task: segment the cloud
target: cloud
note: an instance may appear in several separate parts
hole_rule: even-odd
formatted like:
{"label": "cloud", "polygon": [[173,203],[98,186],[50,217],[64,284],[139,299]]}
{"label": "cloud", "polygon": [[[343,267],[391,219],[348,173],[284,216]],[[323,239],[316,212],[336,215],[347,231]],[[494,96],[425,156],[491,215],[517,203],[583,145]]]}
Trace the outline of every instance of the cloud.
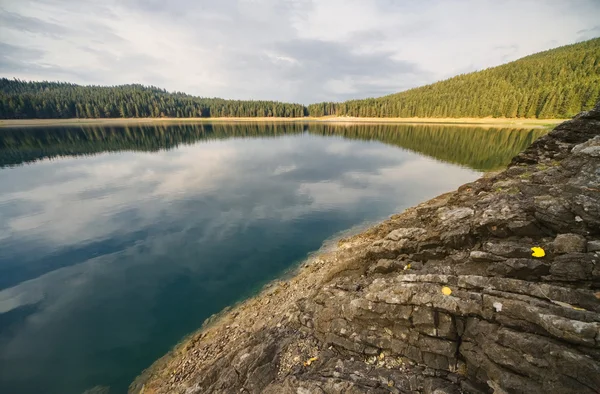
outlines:
{"label": "cloud", "polygon": [[0,67],[4,69],[12,67],[16,65],[25,66],[28,64],[33,63],[40,60],[43,55],[43,51],[9,44],[0,41]]}
{"label": "cloud", "polygon": [[69,32],[69,29],[55,23],[45,21],[35,17],[30,17],[7,11],[3,9],[0,9],[0,23],[6,28],[29,33],[40,34],[50,36],[56,38],[60,38]]}
{"label": "cloud", "polygon": [[600,37],[600,25],[599,25],[586,29],[584,29],[577,31],[579,41],[580,40],[586,40],[594,38]]}
{"label": "cloud", "polygon": [[27,79],[58,79],[81,83],[103,84],[144,83],[203,96],[242,99],[271,99],[307,103],[323,100],[338,100],[386,94],[432,82],[457,74],[497,65],[532,53],[600,35],[595,15],[600,14],[600,3],[593,0],[570,2],[551,0],[541,1],[449,1],[397,2],[386,0],[236,0],[208,1],[177,0],[169,2],[137,0],[116,1],[68,0],[8,0],[3,2],[0,23],[0,39],[9,53],[3,56],[0,72],[6,76]]}
{"label": "cloud", "polygon": [[[371,52],[359,52],[349,43],[340,43],[308,39],[284,41],[275,45],[275,50],[286,58],[295,60],[290,64],[281,68],[282,76],[286,81],[292,81],[300,85],[313,96],[320,90],[325,90],[323,99],[332,96],[344,96],[365,97],[386,87],[388,89],[392,86],[399,90],[398,79],[428,74],[412,62],[393,59],[394,52],[379,51]],[[364,70],[371,70],[367,74]],[[310,98],[306,97],[304,102]]]}

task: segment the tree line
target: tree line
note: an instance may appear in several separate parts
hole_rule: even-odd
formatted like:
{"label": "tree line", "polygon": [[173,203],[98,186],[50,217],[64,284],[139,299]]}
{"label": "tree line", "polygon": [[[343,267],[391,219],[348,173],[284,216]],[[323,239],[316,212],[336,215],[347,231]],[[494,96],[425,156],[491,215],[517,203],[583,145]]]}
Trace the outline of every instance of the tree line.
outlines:
{"label": "tree line", "polygon": [[306,115],[306,109],[303,105],[269,101],[256,101],[228,100],[216,98],[201,98],[178,92],[171,93],[157,87],[135,84],[110,87],[94,86],[81,86],[69,83],[53,82],[31,82],[1,78],[0,83],[0,118],[9,119],[53,118],[144,118],[173,117],[177,118],[196,117],[302,117]]}
{"label": "tree line", "polygon": [[454,77],[437,83],[378,98],[312,104],[308,106],[272,101],[247,101],[197,97],[179,92],[171,92],[155,87],[135,84],[109,87],[95,86],[81,86],[69,83],[51,82],[30,82],[4,78],[0,79],[0,119],[54,118],[87,118],[202,117],[311,117],[332,116],[374,117],[482,117],[531,118],[570,118],[581,111],[591,109],[600,99],[600,37],[591,40],[538,53],[504,65]]}
{"label": "tree line", "polygon": [[504,65],[454,77],[447,80],[383,97],[360,100],[352,100],[340,103],[328,102],[308,105],[309,116],[396,117],[495,117],[518,118],[569,118],[584,110],[590,110],[600,99],[600,37],[588,41],[554,49],[528,56]]}

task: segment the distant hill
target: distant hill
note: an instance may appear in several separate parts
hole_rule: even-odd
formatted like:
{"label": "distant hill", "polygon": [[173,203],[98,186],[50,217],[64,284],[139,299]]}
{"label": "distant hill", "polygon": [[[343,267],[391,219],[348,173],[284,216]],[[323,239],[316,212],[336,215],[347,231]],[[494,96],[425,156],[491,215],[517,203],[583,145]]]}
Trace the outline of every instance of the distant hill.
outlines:
{"label": "distant hill", "polygon": [[366,117],[471,117],[544,118],[569,118],[583,110],[590,110],[600,99],[600,37],[591,40],[534,54],[506,64],[476,72],[461,75],[436,83],[379,98],[352,100],[341,103],[321,103],[308,106],[309,116],[324,116],[328,115]]}
{"label": "distant hill", "polygon": [[94,86],[82,86],[70,83],[48,82],[28,82],[3,78],[0,81],[0,119],[63,118],[180,117],[301,117],[306,115],[306,107],[300,104],[291,104],[272,101],[250,101],[228,100],[216,98],[203,98],[177,92],[171,93],[157,87],[138,85],[126,85],[110,87]]}
{"label": "distant hill", "polygon": [[379,98],[346,101],[342,103],[320,103],[307,106],[271,101],[244,101],[197,97],[178,92],[172,93],[154,86],[128,85],[107,87],[55,82],[30,82],[0,78],[0,119],[60,118],[179,117],[302,117],[308,115],[317,117],[331,115],[365,117],[454,117],[569,118],[581,111],[589,109],[600,99],[600,38],[591,40],[538,53],[504,65],[454,77],[444,81]]}

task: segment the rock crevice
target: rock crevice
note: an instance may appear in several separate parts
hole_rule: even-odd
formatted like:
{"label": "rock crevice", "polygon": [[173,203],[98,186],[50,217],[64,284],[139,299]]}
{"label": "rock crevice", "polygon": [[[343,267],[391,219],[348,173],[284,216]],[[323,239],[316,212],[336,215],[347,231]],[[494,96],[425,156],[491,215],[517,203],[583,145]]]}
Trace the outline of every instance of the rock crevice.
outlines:
{"label": "rock crevice", "polygon": [[129,388],[132,393],[533,393],[600,393],[600,106],[560,125],[512,160],[506,171],[485,177],[401,213],[359,235],[341,241],[338,250],[310,259],[292,279],[275,283],[259,295],[233,308],[193,335],[143,373]]}

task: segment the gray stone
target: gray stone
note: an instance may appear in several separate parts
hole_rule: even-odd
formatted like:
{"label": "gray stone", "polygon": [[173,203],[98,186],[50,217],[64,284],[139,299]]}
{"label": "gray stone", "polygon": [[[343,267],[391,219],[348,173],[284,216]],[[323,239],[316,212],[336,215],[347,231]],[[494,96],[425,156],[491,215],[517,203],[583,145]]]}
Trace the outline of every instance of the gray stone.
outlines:
{"label": "gray stone", "polygon": [[586,155],[591,156],[596,158],[600,158],[600,146],[597,142],[592,140],[588,142],[594,142],[594,144],[587,144],[589,143],[579,145],[573,148],[573,152],[580,155]]}
{"label": "gray stone", "polygon": [[474,210],[471,208],[462,207],[464,208],[457,208],[450,210],[445,209],[441,209],[441,210],[438,216],[441,220],[445,221],[450,220],[448,221],[453,221],[463,219],[474,215]]}
{"label": "gray stone", "polygon": [[486,242],[483,246],[483,250],[489,253],[499,256],[510,258],[527,258],[531,256],[531,246],[515,242],[507,241],[505,242]]}
{"label": "gray stone", "polygon": [[404,265],[395,260],[385,259],[380,259],[377,264],[369,268],[369,272],[374,273],[385,274],[390,273],[395,271],[399,271],[403,269]]}
{"label": "gray stone", "polygon": [[587,251],[590,252],[595,252],[600,251],[600,240],[593,240],[587,242]]}
{"label": "gray stone", "polygon": [[470,259],[474,261],[483,262],[496,262],[506,260],[503,257],[495,255],[491,253],[480,251],[472,251],[470,254]]}
{"label": "gray stone", "polygon": [[397,241],[404,238],[414,238],[421,235],[425,234],[426,230],[419,228],[402,228],[391,231],[385,238],[390,240]]}
{"label": "gray stone", "polygon": [[576,234],[559,234],[553,242],[553,252],[559,254],[570,253],[585,252],[586,244],[586,240],[583,236]]}
{"label": "gray stone", "polygon": [[554,260],[550,268],[550,274],[557,279],[568,281],[592,280],[592,271],[595,265],[595,261],[592,255],[581,253],[571,253],[557,256]]}

